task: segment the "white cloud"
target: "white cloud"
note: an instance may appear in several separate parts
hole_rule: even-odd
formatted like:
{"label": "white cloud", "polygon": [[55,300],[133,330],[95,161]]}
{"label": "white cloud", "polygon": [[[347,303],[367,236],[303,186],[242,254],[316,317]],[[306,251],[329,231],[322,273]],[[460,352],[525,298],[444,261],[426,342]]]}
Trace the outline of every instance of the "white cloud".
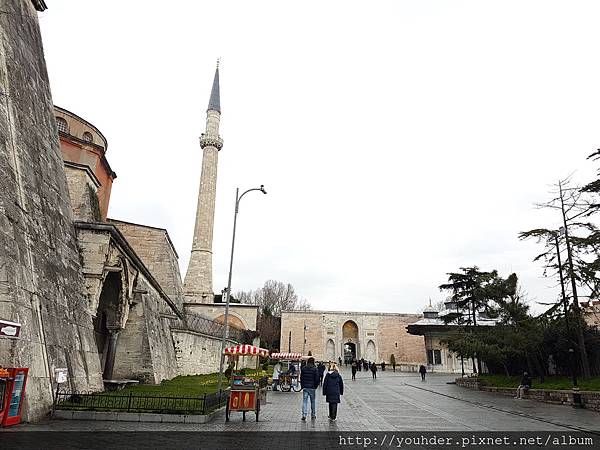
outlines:
{"label": "white cloud", "polygon": [[226,143],[220,154],[214,245],[215,291],[226,285],[235,189],[266,185],[269,195],[249,194],[241,204],[234,271],[234,290],[257,288],[268,278],[291,282],[316,308],[418,312],[429,297],[442,298],[436,287],[445,281],[445,273],[473,263],[506,274],[516,270],[530,296],[540,299],[556,293],[532,259],[538,250],[533,244],[518,242],[517,232],[555,220],[532,209],[533,202],[547,199],[547,185],[577,169],[579,180],[590,179],[592,167],[584,158],[598,146],[597,125],[600,119],[596,22],[600,5],[589,0],[567,5],[555,1],[507,2],[304,2],[182,2],[174,6],[163,2],[54,0],[40,18],[54,101],[94,123],[109,139],[108,159],[118,176],[113,189],[109,216],[167,228],[179,253],[184,276],[190,248],[202,156],[197,139],[203,130],[215,59],[221,55],[222,135]]}

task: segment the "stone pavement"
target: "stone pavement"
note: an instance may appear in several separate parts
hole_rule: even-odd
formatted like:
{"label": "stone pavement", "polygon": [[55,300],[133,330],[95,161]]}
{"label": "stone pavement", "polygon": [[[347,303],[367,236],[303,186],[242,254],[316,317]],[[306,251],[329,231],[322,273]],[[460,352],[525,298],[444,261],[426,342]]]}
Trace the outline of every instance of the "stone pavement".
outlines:
{"label": "stone pavement", "polygon": [[592,411],[575,409],[565,406],[540,403],[529,400],[518,400],[488,393],[470,390],[449,384],[456,377],[447,375],[428,374],[426,382],[422,382],[418,374],[383,372],[379,371],[377,380],[373,381],[370,373],[358,372],[356,381],[352,383],[349,371],[344,369],[342,373],[345,384],[345,392],[338,410],[338,420],[332,423],[327,420],[327,405],[319,390],[317,397],[318,412],[316,421],[301,422],[302,393],[268,392],[268,404],[261,407],[260,422],[256,423],[254,413],[247,413],[247,421],[242,423],[242,413],[233,413],[229,424],[224,421],[224,412],[219,412],[209,424],[183,424],[57,420],[36,424],[27,424],[14,428],[19,430],[136,431],[351,431],[542,431],[558,431],[579,430],[600,432],[600,414]]}

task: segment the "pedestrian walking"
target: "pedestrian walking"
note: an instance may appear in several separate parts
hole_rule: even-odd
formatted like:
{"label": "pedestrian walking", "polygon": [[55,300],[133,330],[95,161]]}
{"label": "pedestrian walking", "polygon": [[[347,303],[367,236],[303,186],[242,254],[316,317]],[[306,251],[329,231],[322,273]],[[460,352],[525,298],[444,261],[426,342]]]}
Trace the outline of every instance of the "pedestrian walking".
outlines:
{"label": "pedestrian walking", "polygon": [[377,365],[374,363],[371,364],[371,370],[373,379],[374,381],[377,377]]}
{"label": "pedestrian walking", "polygon": [[353,361],[351,368],[352,374],[352,381],[356,381],[357,364],[356,361]]}
{"label": "pedestrian walking", "polygon": [[323,393],[326,397],[326,402],[328,403],[329,411],[329,416],[330,421],[335,421],[337,418],[337,413],[338,403],[340,403],[340,397],[343,393],[344,389],[343,380],[339,372],[338,368],[335,363],[331,366],[332,372],[326,375],[323,385]]}
{"label": "pedestrian walking", "polygon": [[384,371],[385,371],[386,364],[385,361],[382,361],[381,366],[381,370]]}
{"label": "pedestrian walking", "polygon": [[419,372],[421,375],[422,382],[423,381],[425,381],[426,373],[426,367],[424,365],[420,365]]}
{"label": "pedestrian walking", "polygon": [[363,360],[363,367],[366,373],[367,370],[368,372],[368,362],[365,360]]}
{"label": "pedestrian walking", "polygon": [[338,357],[339,366],[343,365],[342,364],[342,360],[341,357]]}
{"label": "pedestrian walking", "polygon": [[396,364],[394,359],[392,362],[393,372],[395,372]]}
{"label": "pedestrian walking", "polygon": [[316,419],[316,396],[315,398],[316,389],[319,384],[319,378],[318,371],[315,365],[315,361],[313,357],[310,357],[306,365],[301,369],[300,380],[301,386],[303,391],[302,420],[306,420],[307,413],[308,401],[310,398],[311,408],[311,418],[312,420]]}
{"label": "pedestrian walking", "polygon": [[323,362],[319,362],[319,363],[317,367],[319,376],[319,385],[322,385],[324,374],[326,368]]}

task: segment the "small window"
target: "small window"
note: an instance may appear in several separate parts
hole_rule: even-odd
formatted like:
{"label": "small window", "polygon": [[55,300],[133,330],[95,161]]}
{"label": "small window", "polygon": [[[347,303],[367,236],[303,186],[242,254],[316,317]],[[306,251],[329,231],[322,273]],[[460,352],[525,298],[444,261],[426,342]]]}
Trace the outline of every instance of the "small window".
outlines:
{"label": "small window", "polygon": [[67,122],[64,118],[60,117],[56,117],[57,127],[59,132],[68,133],[68,126]]}
{"label": "small window", "polygon": [[92,134],[86,131],[86,132],[83,133],[83,140],[87,142],[93,142],[93,138]]}
{"label": "small window", "polygon": [[441,350],[435,349],[433,350],[427,350],[427,361],[429,365],[440,365],[442,364],[441,357]]}

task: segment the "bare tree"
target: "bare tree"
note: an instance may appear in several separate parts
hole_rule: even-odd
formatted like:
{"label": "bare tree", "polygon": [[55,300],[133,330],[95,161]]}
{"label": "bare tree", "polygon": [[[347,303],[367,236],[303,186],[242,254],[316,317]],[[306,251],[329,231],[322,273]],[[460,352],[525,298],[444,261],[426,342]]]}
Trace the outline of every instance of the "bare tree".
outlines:
{"label": "bare tree", "polygon": [[252,291],[240,291],[235,295],[242,303],[256,305],[259,307],[259,314],[257,327],[264,345],[269,347],[278,346],[281,324],[281,315],[282,311],[304,311],[312,309],[310,303],[305,299],[298,297],[293,286],[289,283],[285,283],[274,280],[267,280],[261,288]]}

